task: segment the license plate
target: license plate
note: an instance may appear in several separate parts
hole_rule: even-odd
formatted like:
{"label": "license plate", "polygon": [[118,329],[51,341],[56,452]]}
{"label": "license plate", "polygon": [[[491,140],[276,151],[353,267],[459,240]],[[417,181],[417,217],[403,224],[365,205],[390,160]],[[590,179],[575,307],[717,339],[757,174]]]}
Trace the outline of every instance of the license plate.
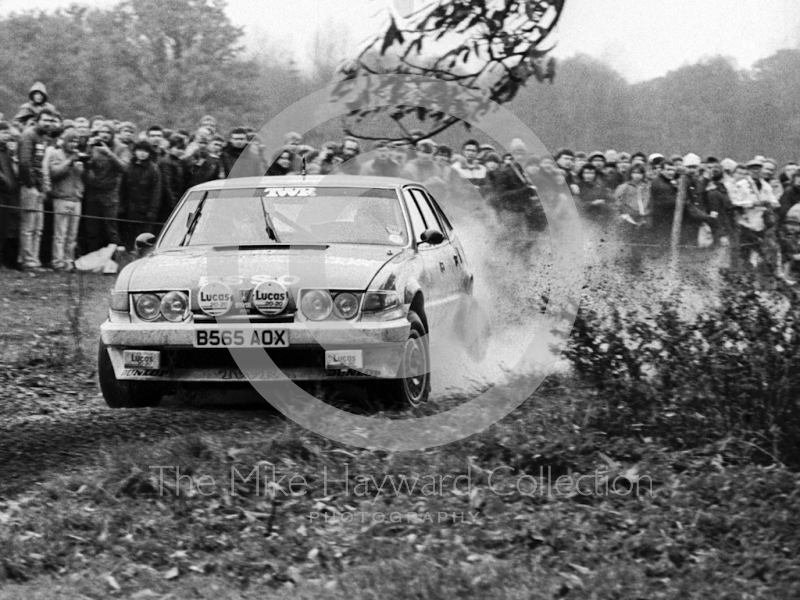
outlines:
{"label": "license plate", "polygon": [[156,370],[160,369],[160,351],[155,351],[123,350],[124,367],[129,368],[135,368],[152,370]]}
{"label": "license plate", "polygon": [[353,368],[358,369],[363,368],[363,350],[334,350],[325,352],[325,361],[326,369],[345,368]]}
{"label": "license plate", "polygon": [[196,329],[194,337],[194,347],[220,348],[224,347],[243,348],[272,348],[289,346],[288,330],[284,329]]}

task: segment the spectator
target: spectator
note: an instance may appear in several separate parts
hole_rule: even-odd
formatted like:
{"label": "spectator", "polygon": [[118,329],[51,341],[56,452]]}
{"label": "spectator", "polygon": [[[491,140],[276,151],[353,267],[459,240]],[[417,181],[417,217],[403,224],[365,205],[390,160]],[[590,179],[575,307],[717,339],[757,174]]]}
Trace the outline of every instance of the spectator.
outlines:
{"label": "spectator", "polygon": [[670,239],[676,204],[678,191],[677,169],[671,160],[665,160],[660,165],[658,173],[651,181],[651,198],[653,231],[654,235],[659,242],[664,243]]}
{"label": "spectator", "polygon": [[493,194],[497,189],[498,177],[501,171],[501,157],[496,153],[492,152],[485,157],[486,177],[482,186],[481,186],[485,193]]}
{"label": "spectator", "polygon": [[800,172],[795,171],[785,188],[784,192],[779,199],[780,207],[778,210],[778,214],[780,221],[784,220],[789,211],[794,206],[800,203]]}
{"label": "spectator", "polygon": [[162,223],[166,222],[177,203],[183,195],[186,189],[185,185],[186,177],[183,156],[186,145],[185,138],[180,134],[173,134],[169,139],[170,148],[167,155],[163,158],[159,171],[162,175],[162,197],[159,210],[158,221]]}
{"label": "spectator", "polygon": [[705,213],[709,215],[714,221],[707,221],[712,230],[715,244],[729,245],[734,225],[733,220],[733,208],[727,188],[723,182],[724,172],[720,161],[714,157],[707,157],[706,162],[706,170],[704,175],[700,180],[698,191],[699,205]]}
{"label": "spectator", "polygon": [[631,166],[638,164],[646,167],[647,159],[646,155],[642,152],[635,152],[631,157]]}
{"label": "spectator", "polygon": [[139,140],[134,145],[134,158],[122,177],[120,188],[120,197],[121,217],[127,219],[140,222],[136,223],[125,223],[123,229],[123,237],[126,248],[134,249],[136,236],[144,232],[153,232],[155,227],[144,223],[155,223],[159,213],[162,194],[160,174],[152,159],[154,154],[151,144],[145,140]]}
{"label": "spectator", "polygon": [[575,162],[574,171],[577,175],[581,169],[588,161],[588,157],[586,153],[582,151],[575,152]]}
{"label": "spectator", "polygon": [[9,268],[17,268],[19,225],[19,195],[18,166],[14,148],[14,132],[9,123],[0,120],[0,204],[12,207],[10,208],[0,208],[0,264]]}
{"label": "spectator", "polygon": [[621,177],[623,182],[628,181],[629,179],[629,171],[631,167],[631,157],[629,153],[625,152],[622,152],[618,154],[616,166],[617,170]]}
{"label": "spectator", "polygon": [[795,204],[787,213],[785,218],[778,231],[778,241],[781,252],[781,261],[782,267],[779,277],[791,285],[797,285],[800,281],[800,204]]}
{"label": "spectator", "polygon": [[697,244],[701,228],[704,223],[714,232],[718,226],[717,219],[717,214],[710,214],[714,212],[705,203],[705,199],[702,192],[706,183],[701,173],[701,158],[692,152],[683,157],[684,174],[687,178],[687,191],[683,216],[682,235],[685,244]]}
{"label": "spectator", "polygon": [[525,165],[528,154],[526,145],[519,139],[514,139],[510,145],[510,149],[515,159],[512,164],[501,168],[497,176],[494,205],[508,223],[513,220],[522,218],[524,230],[531,230],[538,231],[546,227],[546,219],[535,186],[521,165]]}
{"label": "spectator", "polygon": [[435,178],[441,178],[442,173],[440,168],[433,158],[434,151],[433,144],[427,140],[423,140],[416,145],[417,157],[406,164],[401,174],[401,177],[417,182],[424,183]]}
{"label": "spectator", "polygon": [[615,191],[614,198],[620,215],[620,219],[637,240],[641,237],[641,231],[652,229],[652,200],[649,183],[646,179],[646,170],[643,164],[637,162],[630,167],[630,181],[621,184]]}
{"label": "spectator", "polygon": [[117,219],[120,207],[119,196],[119,184],[126,165],[112,150],[114,146],[114,132],[111,123],[103,123],[88,141],[83,210],[84,217],[97,217],[82,220],[84,230],[80,249],[86,254],[111,244],[122,245]]}
{"label": "spectator", "polygon": [[220,178],[221,168],[220,161],[210,156],[208,149],[210,140],[205,131],[200,130],[194,142],[195,150],[188,156],[184,160],[184,165],[185,189]]}
{"label": "spectator", "polygon": [[136,130],[136,126],[131,122],[127,121],[120,124],[117,130],[115,154],[119,157],[126,166],[130,163],[133,157],[133,147]]}
{"label": "spectator", "polygon": [[205,115],[200,121],[200,128],[207,130],[209,137],[216,135],[217,126],[217,122],[216,118],[210,115]]}
{"label": "spectator", "polygon": [[247,134],[244,128],[239,127],[232,130],[230,134],[228,143],[223,151],[221,155],[221,162],[225,178],[231,177],[235,167],[235,172],[234,177],[241,177],[262,176],[265,171],[259,156],[247,150]]}
{"label": "spectator", "polygon": [[764,162],[761,173],[761,178],[771,186],[775,198],[780,198],[783,193],[783,188],[778,178],[775,176],[777,168],[777,161],[774,159],[765,159]]}
{"label": "spectator", "polygon": [[292,166],[295,156],[292,150],[288,149],[284,149],[278,153],[266,173],[267,176],[283,176],[292,174]]}
{"label": "spectator", "polygon": [[367,176],[375,176],[400,177],[400,168],[398,164],[392,160],[390,146],[384,141],[377,141],[374,146],[374,158],[364,163],[361,167],[360,174]]}
{"label": "spectator", "polygon": [[45,191],[42,166],[46,148],[52,144],[51,134],[55,126],[55,115],[50,109],[44,108],[38,114],[36,124],[23,132],[20,142],[19,153],[20,206],[21,210],[19,260],[21,269],[41,270],[40,253],[41,236],[44,224],[43,216]]}
{"label": "spectator", "polygon": [[747,174],[740,177],[737,183],[737,194],[732,200],[733,204],[740,209],[737,219],[740,247],[743,259],[755,267],[758,263],[759,255],[774,267],[774,249],[767,233],[775,223],[771,210],[780,208],[780,203],[775,199],[771,187],[761,177],[763,162],[757,158],[748,162],[746,166]]}
{"label": "spectator", "polygon": [[453,186],[462,183],[460,175],[456,173],[452,166],[453,151],[451,147],[446,145],[439,145],[435,151],[434,158],[441,171],[441,175],[442,179],[449,189]]}
{"label": "spectator", "polygon": [[75,129],[68,129],[61,136],[62,147],[56,149],[49,155],[47,168],[51,177],[54,215],[51,265],[56,270],[72,270],[79,226],[84,188],[83,176],[85,168],[78,151],[79,135]]}
{"label": "spectator", "polygon": [[482,187],[485,183],[487,172],[486,167],[477,160],[479,149],[479,144],[475,139],[470,139],[463,143],[462,150],[463,160],[454,162],[452,166],[455,172],[462,178],[468,181],[477,187]]}
{"label": "spectator", "polygon": [[36,82],[31,87],[29,93],[29,101],[21,105],[13,120],[23,125],[32,117],[37,117],[42,110],[47,109],[53,113],[57,112],[55,106],[48,102],[48,96],[45,85],[41,82]]}
{"label": "spectator", "polygon": [[611,197],[608,190],[602,182],[594,165],[590,163],[585,163],[578,173],[578,181],[577,185],[579,190],[578,195],[577,202],[580,212],[587,217],[596,221],[607,221],[612,214],[610,201]]}
{"label": "spectator", "polygon": [[[208,149],[210,158],[220,161],[221,169],[221,156],[225,143],[225,141],[223,137],[216,135],[210,140]],[[224,168],[223,172],[220,178],[224,178]]]}
{"label": "spectator", "polygon": [[594,166],[604,185],[605,185],[604,176],[605,169],[606,165],[606,161],[605,157],[603,153],[599,151],[593,151],[588,157],[588,161]]}
{"label": "spectator", "polygon": [[344,139],[342,146],[342,155],[343,163],[336,168],[337,172],[351,175],[355,175],[359,174],[361,165],[360,166],[359,155],[361,150],[359,141],[353,137],[349,136]]}
{"label": "spectator", "polygon": [[556,164],[561,168],[564,174],[566,184],[569,186],[573,194],[579,193],[577,182],[577,178],[573,173],[575,166],[575,155],[573,151],[569,149],[560,149],[555,156]]}

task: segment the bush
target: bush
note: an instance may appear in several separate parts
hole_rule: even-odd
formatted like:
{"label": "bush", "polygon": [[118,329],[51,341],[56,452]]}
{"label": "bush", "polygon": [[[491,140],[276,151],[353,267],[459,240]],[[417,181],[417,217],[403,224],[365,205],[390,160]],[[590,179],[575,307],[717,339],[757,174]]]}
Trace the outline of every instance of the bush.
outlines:
{"label": "bush", "polygon": [[643,308],[628,314],[613,306],[605,316],[591,309],[580,311],[566,353],[576,372],[594,388],[598,402],[590,422],[609,435],[624,436],[636,432],[659,438],[673,448],[689,448],[732,437],[757,450],[761,459],[779,460],[800,467],[800,302],[797,297],[759,291],[752,280],[726,273],[718,304],[692,317],[680,317],[678,296],[671,296],[652,309]]}

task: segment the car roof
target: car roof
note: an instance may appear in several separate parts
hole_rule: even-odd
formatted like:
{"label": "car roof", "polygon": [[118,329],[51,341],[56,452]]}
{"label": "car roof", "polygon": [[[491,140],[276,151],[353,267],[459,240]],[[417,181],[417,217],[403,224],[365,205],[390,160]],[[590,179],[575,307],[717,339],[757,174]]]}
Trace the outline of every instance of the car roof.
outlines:
{"label": "car roof", "polygon": [[221,189],[241,189],[263,187],[283,187],[287,186],[304,187],[342,187],[365,188],[396,188],[416,182],[407,179],[388,177],[380,177],[338,174],[330,175],[315,175],[303,176],[299,175],[232,178],[215,180],[192,187],[191,191],[203,191]]}

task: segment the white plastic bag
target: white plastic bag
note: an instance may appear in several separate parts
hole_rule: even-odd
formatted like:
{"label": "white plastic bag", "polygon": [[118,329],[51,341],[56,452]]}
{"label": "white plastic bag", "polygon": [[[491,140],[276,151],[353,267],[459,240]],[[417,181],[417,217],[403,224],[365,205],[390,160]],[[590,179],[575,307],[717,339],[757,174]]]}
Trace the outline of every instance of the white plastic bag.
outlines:
{"label": "white plastic bag", "polygon": [[114,274],[118,272],[118,265],[112,259],[117,247],[114,243],[95,251],[81,257],[75,261],[75,266],[76,270],[83,271],[110,274]]}
{"label": "white plastic bag", "polygon": [[708,248],[712,246],[714,242],[713,233],[711,227],[706,223],[702,223],[698,230],[698,248]]}

